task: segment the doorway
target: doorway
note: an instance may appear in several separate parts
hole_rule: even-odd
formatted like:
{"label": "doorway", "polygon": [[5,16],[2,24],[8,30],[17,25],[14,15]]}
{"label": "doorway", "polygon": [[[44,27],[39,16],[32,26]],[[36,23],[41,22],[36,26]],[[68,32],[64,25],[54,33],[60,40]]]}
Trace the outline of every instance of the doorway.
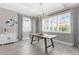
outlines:
{"label": "doorway", "polygon": [[23,21],[22,26],[23,27],[22,29],[23,35],[22,33],[23,40],[29,39],[30,38],[31,28],[31,19],[27,17],[23,16],[23,20],[22,23]]}

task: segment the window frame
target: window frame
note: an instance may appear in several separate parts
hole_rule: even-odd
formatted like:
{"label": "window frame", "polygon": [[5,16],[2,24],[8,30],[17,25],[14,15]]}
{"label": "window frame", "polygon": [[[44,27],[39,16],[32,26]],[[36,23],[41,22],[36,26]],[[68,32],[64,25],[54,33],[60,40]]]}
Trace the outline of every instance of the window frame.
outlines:
{"label": "window frame", "polygon": [[[49,31],[51,30],[47,31],[44,31],[42,26],[42,32],[48,32],[59,33],[69,33],[69,35],[72,31],[72,26],[71,25],[72,19],[72,15],[71,10],[66,11],[62,12],[61,12],[50,16],[46,18],[50,18],[53,17],[51,18],[58,16],[59,16],[66,13],[70,13],[70,21],[69,19],[70,23],[70,27],[69,25],[70,29],[70,31],[68,32],[59,32],[59,30],[55,32],[56,31]],[[42,21],[44,19],[43,17]],[[58,20],[57,19],[57,21],[58,21]],[[42,25],[43,27],[43,24]],[[59,29],[59,28],[58,27],[58,29]]]}

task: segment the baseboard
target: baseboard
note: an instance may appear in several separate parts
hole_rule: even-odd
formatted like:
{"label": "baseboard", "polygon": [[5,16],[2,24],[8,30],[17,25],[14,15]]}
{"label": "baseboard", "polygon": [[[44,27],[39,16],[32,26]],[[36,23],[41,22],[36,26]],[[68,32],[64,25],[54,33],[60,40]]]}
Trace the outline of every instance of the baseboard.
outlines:
{"label": "baseboard", "polygon": [[23,38],[23,40],[30,39],[29,37],[25,37],[27,38]]}
{"label": "baseboard", "polygon": [[53,40],[56,42],[64,44],[69,46],[73,46],[73,44],[71,43],[66,42],[58,40]]}

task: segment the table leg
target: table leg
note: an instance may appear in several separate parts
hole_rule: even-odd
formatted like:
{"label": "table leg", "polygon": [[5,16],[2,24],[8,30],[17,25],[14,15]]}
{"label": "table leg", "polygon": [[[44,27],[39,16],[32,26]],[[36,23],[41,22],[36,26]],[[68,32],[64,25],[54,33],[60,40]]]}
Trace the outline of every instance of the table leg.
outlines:
{"label": "table leg", "polygon": [[32,44],[34,36],[32,34],[32,38],[31,43]]}
{"label": "table leg", "polygon": [[52,47],[54,47],[54,44],[52,39],[50,39],[52,44]]}
{"label": "table leg", "polygon": [[46,38],[44,39],[45,43],[45,53],[47,53],[47,39]]}
{"label": "table leg", "polygon": [[38,43],[40,39],[38,36]]}

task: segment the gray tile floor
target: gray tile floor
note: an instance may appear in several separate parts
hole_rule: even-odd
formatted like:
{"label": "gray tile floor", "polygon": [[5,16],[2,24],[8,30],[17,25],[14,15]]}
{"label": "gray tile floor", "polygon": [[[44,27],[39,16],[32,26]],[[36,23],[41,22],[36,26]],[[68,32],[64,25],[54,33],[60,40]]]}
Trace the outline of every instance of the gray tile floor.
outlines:
{"label": "gray tile floor", "polygon": [[[0,55],[47,55],[45,54],[44,45],[44,41],[42,40],[39,42],[34,42],[32,46],[30,43],[30,39],[28,40],[29,39],[26,40],[17,42],[12,44],[0,46]],[[50,47],[48,50],[47,56],[48,55],[79,55],[79,48],[77,48],[66,45],[54,42],[55,47],[54,48]]]}

